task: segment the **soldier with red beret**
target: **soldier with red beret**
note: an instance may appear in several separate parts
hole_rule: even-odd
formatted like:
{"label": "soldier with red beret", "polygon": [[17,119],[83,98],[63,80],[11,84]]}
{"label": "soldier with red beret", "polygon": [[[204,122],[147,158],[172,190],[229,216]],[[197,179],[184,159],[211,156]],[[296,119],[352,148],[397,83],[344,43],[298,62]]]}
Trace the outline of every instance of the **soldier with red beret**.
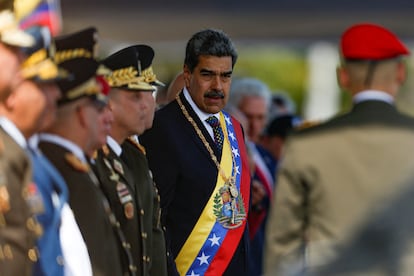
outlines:
{"label": "soldier with red beret", "polygon": [[337,72],[338,85],[353,96],[353,106],[351,110],[335,117],[322,124],[297,131],[286,142],[278,173],[276,190],[266,232],[265,269],[266,275],[285,275],[298,269],[310,268],[324,264],[337,254],[337,248],[349,241],[355,231],[367,220],[374,209],[388,202],[390,197],[401,192],[406,184],[399,184],[414,168],[414,161],[409,153],[414,151],[414,119],[397,111],[394,100],[407,75],[407,71],[403,57],[409,54],[409,50],[390,30],[378,25],[367,23],[352,25],[342,35],[339,48],[341,60]]}

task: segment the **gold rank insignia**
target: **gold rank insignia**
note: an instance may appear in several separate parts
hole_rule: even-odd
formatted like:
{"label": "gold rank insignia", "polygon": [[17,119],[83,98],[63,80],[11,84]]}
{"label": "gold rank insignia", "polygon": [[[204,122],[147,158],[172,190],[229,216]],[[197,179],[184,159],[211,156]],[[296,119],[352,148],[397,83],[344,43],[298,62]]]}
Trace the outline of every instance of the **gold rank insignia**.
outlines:
{"label": "gold rank insignia", "polygon": [[83,172],[87,172],[91,169],[90,168],[88,164],[83,162],[72,153],[66,153],[65,156],[65,160],[76,170]]}
{"label": "gold rank insignia", "polygon": [[132,137],[128,137],[127,140],[130,142],[139,150],[145,155],[146,155],[146,151],[145,147],[138,143],[137,140]]}
{"label": "gold rank insignia", "polygon": [[9,194],[7,188],[5,184],[0,184],[0,214],[3,214],[10,210]]}

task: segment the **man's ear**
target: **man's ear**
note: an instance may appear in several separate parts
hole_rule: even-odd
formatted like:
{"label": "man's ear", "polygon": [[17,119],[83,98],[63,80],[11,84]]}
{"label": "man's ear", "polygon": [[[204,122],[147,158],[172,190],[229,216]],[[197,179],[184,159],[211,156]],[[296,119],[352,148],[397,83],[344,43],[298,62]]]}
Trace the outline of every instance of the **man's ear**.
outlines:
{"label": "man's ear", "polygon": [[396,77],[399,84],[400,82],[401,86],[406,80],[407,76],[407,67],[405,63],[403,62],[399,62],[397,65],[397,73]]}
{"label": "man's ear", "polygon": [[186,88],[187,87],[191,86],[190,85],[190,80],[191,74],[190,70],[186,64],[183,67],[183,75]]}
{"label": "man's ear", "polygon": [[6,98],[4,102],[4,106],[5,106],[7,110],[13,110],[15,106],[17,101],[19,101],[18,97],[18,93],[17,90],[13,90],[10,95]]}
{"label": "man's ear", "polygon": [[340,66],[338,66],[336,70],[337,77],[337,81],[339,86],[344,89],[348,88],[350,84],[350,81],[349,74],[345,68],[346,67]]}

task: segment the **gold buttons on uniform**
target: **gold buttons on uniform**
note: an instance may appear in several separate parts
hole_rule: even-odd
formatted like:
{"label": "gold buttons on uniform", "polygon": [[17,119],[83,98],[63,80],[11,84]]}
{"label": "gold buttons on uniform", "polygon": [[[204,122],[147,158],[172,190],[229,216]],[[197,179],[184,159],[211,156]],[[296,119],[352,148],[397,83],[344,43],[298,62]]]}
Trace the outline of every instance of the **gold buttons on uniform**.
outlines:
{"label": "gold buttons on uniform", "polygon": [[149,263],[150,261],[150,257],[148,256],[143,256],[143,261]]}
{"label": "gold buttons on uniform", "polygon": [[35,248],[31,248],[33,249],[29,249],[28,254],[29,259],[33,262],[36,262],[38,260],[38,256],[37,252]]}
{"label": "gold buttons on uniform", "polygon": [[146,239],[147,237],[147,233],[145,232],[144,231],[141,235],[143,239]]}
{"label": "gold buttons on uniform", "polygon": [[144,211],[142,208],[140,211],[141,216],[142,215],[143,216],[145,212]]}
{"label": "gold buttons on uniform", "polygon": [[30,218],[26,221],[26,225],[29,230],[33,232],[38,236],[41,236],[43,232],[43,230],[42,226],[38,223],[36,221],[34,218]]}
{"label": "gold buttons on uniform", "polygon": [[137,267],[133,265],[130,265],[129,267],[130,271],[136,272],[137,271]]}
{"label": "gold buttons on uniform", "polygon": [[9,260],[13,259],[13,255],[11,247],[9,245],[5,245],[3,248],[3,252],[5,259],[11,259]]}

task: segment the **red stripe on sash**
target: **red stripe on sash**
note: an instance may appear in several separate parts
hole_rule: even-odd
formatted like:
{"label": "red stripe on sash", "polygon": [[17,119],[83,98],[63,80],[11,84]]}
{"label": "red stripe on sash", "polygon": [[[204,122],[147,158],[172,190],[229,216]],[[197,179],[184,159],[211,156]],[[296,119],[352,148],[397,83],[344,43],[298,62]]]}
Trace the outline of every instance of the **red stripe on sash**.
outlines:
{"label": "red stripe on sash", "polygon": [[[222,275],[227,268],[234,254],[243,235],[246,226],[247,218],[246,219],[241,226],[235,229],[229,229],[225,238],[205,274],[206,275]],[[244,206],[247,214],[249,209],[250,189],[251,178],[250,175],[250,169],[246,146],[244,142],[244,138],[240,124],[238,121],[231,117],[236,138],[238,142],[239,152],[241,157],[242,163],[240,185],[240,191],[244,202]]]}

